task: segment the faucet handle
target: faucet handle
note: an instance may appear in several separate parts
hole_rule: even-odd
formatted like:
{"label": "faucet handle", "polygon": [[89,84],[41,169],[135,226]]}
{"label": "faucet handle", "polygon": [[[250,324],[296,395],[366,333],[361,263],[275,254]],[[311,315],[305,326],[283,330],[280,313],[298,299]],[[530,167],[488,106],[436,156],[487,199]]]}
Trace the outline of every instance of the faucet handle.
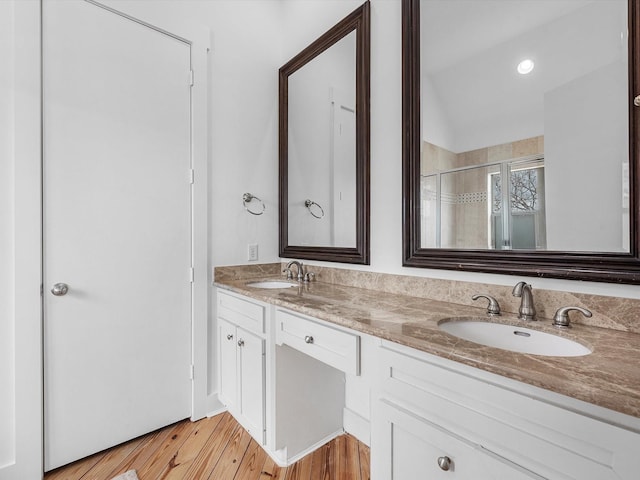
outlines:
{"label": "faucet handle", "polygon": [[283,273],[286,273],[286,277],[288,280],[292,280],[293,278],[293,274],[290,268],[288,267],[282,270]]}
{"label": "faucet handle", "polygon": [[307,283],[312,281],[316,279],[315,278],[316,274],[312,272],[307,272],[304,274],[304,278],[303,281]]}
{"label": "faucet handle", "polygon": [[489,295],[483,294],[476,294],[472,296],[472,300],[476,300],[480,298],[486,298],[489,302],[487,308],[487,314],[490,316],[497,316],[501,315],[500,307],[498,301],[493,297]]}
{"label": "faucet handle", "polygon": [[524,288],[527,287],[530,289],[532,288],[531,285],[523,281],[519,281],[514,287],[512,291],[512,295],[516,297],[521,297]]}
{"label": "faucet handle", "polygon": [[553,320],[552,325],[561,328],[571,328],[568,312],[574,310],[581,312],[585,317],[592,317],[592,312],[586,309],[579,307],[574,307],[571,306],[567,307],[562,307],[557,310],[554,316]]}

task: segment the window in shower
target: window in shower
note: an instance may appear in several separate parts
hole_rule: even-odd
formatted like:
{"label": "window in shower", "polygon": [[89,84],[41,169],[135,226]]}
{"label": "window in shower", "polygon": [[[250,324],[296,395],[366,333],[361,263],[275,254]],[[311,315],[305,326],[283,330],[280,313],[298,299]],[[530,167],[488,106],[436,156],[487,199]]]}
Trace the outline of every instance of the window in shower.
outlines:
{"label": "window in shower", "polygon": [[[514,160],[462,167],[422,176],[421,181],[421,244],[423,248],[504,249],[544,249],[546,245],[544,206],[544,159],[540,156]],[[502,205],[510,205],[506,210]]]}

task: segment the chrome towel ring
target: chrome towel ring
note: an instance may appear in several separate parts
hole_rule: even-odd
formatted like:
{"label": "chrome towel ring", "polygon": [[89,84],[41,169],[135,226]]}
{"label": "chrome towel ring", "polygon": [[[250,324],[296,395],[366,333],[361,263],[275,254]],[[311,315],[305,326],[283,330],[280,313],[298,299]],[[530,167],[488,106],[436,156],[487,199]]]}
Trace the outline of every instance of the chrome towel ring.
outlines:
{"label": "chrome towel ring", "polygon": [[[249,193],[244,193],[242,199],[243,197],[243,205],[245,209],[248,212],[253,215],[261,215],[265,212],[266,207],[264,203],[261,199]],[[261,203],[262,207],[261,211],[251,210],[249,204],[254,200]]]}
{"label": "chrome towel ring", "polygon": [[[322,207],[317,203],[308,199],[306,199],[304,205],[305,203],[305,207],[309,210],[310,214],[316,218],[320,219],[321,218],[325,216],[324,211]],[[316,214],[312,209],[313,205],[317,207],[316,211],[319,210],[320,215]]]}

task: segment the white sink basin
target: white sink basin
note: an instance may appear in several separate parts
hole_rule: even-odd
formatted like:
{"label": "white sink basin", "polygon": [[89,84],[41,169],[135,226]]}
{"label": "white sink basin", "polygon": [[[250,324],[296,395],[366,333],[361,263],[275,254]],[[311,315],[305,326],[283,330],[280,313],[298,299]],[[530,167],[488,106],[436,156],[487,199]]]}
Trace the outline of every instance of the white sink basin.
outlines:
{"label": "white sink basin", "polygon": [[270,281],[260,281],[247,283],[247,286],[256,288],[269,289],[277,289],[288,288],[293,287],[298,285],[289,282],[283,281],[274,280]]}
{"label": "white sink basin", "polygon": [[442,321],[439,325],[440,329],[450,334],[460,338],[484,345],[517,352],[545,356],[556,356],[565,357],[589,355],[592,350],[575,341],[559,336],[522,327],[488,322],[471,319],[451,319]]}

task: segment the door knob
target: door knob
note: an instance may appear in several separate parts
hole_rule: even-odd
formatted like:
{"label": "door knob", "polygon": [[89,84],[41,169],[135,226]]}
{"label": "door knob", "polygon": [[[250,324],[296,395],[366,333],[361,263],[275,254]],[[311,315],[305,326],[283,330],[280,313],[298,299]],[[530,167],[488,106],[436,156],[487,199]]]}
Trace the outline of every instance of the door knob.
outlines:
{"label": "door knob", "polygon": [[56,283],[51,290],[51,293],[56,296],[63,296],[67,294],[68,290],[68,285],[64,283]]}

